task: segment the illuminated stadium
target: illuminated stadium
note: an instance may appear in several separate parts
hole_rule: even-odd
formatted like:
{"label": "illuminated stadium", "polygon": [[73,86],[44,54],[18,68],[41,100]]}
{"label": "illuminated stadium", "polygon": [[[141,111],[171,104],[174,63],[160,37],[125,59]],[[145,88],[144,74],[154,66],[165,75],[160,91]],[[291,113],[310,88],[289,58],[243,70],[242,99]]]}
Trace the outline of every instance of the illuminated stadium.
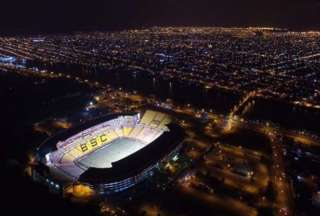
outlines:
{"label": "illuminated stadium", "polygon": [[155,169],[159,168],[160,164],[170,159],[176,155],[181,147],[181,144],[184,137],[184,131],[177,125],[172,123],[169,115],[151,110],[147,110],[142,114],[138,113],[130,114],[115,114],[92,120],[62,133],[45,141],[38,150],[37,156],[39,163],[34,172],[34,178],[46,183],[50,186],[60,190],[65,186],[78,182],[88,185],[97,192],[103,194],[109,194],[119,192],[131,187],[140,182],[153,175]]}

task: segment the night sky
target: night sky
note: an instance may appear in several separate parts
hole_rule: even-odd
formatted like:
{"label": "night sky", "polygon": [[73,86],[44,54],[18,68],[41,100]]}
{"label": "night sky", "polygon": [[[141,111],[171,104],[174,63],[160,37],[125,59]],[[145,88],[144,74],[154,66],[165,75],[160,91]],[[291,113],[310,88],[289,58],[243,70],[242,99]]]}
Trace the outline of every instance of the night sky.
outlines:
{"label": "night sky", "polygon": [[105,29],[135,27],[151,26],[158,25],[173,26],[190,25],[213,26],[254,26],[258,25],[269,26],[275,26],[293,28],[320,28],[320,0],[7,0],[1,1],[0,14],[0,29],[1,33],[15,32],[60,31],[70,31],[80,29]]}

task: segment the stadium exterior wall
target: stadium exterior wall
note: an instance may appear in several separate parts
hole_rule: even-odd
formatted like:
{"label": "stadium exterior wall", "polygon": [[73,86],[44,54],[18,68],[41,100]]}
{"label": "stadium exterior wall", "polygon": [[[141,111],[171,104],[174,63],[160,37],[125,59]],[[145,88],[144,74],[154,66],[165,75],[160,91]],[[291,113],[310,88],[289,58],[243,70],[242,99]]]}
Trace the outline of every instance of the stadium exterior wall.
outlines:
{"label": "stadium exterior wall", "polygon": [[169,160],[174,157],[174,155],[178,154],[182,147],[182,141],[177,147],[164,158],[160,161],[148,167],[141,172],[137,175],[130,177],[120,181],[102,184],[99,184],[92,186],[98,193],[103,194],[111,194],[123,191],[132,187],[145,180],[149,177],[152,177],[156,169],[159,169],[161,163],[163,163]]}

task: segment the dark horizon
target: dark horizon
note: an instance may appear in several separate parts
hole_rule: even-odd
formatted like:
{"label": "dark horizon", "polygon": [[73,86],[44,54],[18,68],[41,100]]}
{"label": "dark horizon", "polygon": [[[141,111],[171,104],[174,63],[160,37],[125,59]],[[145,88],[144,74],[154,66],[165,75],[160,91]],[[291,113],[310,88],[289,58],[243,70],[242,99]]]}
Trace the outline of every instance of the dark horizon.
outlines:
{"label": "dark horizon", "polygon": [[139,0],[135,1],[131,0],[91,1],[83,1],[69,0],[68,2],[60,0],[50,1],[31,0],[29,1],[13,0],[3,4],[0,16],[0,33],[5,34],[66,32],[84,30],[103,30],[146,27],[155,26],[234,26],[238,27],[255,26],[262,26],[286,28],[296,30],[315,30],[320,28],[320,1],[318,0],[273,0],[262,2],[251,0],[226,0],[222,1],[212,0],[200,0],[196,1],[192,0],[165,0],[159,1]]}

